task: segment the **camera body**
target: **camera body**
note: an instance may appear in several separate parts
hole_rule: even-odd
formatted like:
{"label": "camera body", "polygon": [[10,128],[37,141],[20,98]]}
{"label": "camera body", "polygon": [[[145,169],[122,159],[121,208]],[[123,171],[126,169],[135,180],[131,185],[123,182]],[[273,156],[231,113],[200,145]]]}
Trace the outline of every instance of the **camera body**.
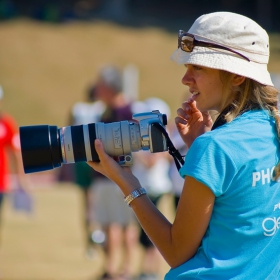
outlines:
{"label": "camera body", "polygon": [[48,170],[61,166],[61,164],[66,164],[85,161],[99,161],[94,144],[94,139],[100,139],[104,146],[105,151],[111,156],[115,158],[120,165],[125,166],[130,166],[133,162],[132,153],[141,150],[149,150],[153,153],[167,151],[168,149],[166,139],[162,132],[154,124],[158,124],[164,127],[167,123],[167,118],[165,114],[161,114],[157,109],[156,111],[134,114],[131,121],[126,121],[107,123],[100,122],[81,125],[63,127],[59,129],[55,126],[44,125],[26,126],[20,127],[20,138],[23,163],[25,173],[30,173]]}
{"label": "camera body", "polygon": [[163,136],[158,130],[153,128],[153,123],[158,123],[164,126],[168,125],[167,124],[167,118],[165,114],[161,114],[158,110],[155,110],[155,111],[143,113],[134,114],[133,116],[133,120],[135,120],[139,126],[141,145],[142,150],[150,150],[151,153],[166,151],[167,151],[166,140]]}

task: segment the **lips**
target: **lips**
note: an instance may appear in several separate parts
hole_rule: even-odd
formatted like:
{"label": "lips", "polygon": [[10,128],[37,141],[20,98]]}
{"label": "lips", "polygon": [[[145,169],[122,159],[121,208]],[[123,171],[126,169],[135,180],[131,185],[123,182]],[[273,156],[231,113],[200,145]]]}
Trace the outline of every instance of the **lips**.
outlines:
{"label": "lips", "polygon": [[200,93],[198,92],[192,92],[192,94],[191,99],[194,100],[197,98]]}

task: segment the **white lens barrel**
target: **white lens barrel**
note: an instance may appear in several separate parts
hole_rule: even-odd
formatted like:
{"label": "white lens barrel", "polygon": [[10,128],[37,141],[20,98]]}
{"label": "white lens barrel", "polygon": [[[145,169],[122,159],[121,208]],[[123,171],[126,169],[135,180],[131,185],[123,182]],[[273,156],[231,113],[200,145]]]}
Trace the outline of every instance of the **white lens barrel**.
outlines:
{"label": "white lens barrel", "polygon": [[131,145],[130,132],[129,125],[128,121],[122,121],[120,122],[121,132],[123,151],[123,155],[126,155],[131,153]]}
{"label": "white lens barrel", "polygon": [[98,156],[95,150],[94,143],[95,139],[100,139],[104,146],[105,151],[111,156],[116,156],[129,155],[133,152],[141,150],[143,148],[141,145],[142,141],[141,137],[139,124],[135,123],[130,123],[127,121],[122,121],[120,122],[116,122],[104,124],[103,122],[94,123],[83,125],[71,126],[63,127],[59,129],[61,148],[62,159],[63,163],[73,163],[83,161],[98,161]]}
{"label": "white lens barrel", "polygon": [[92,155],[90,143],[90,138],[89,134],[88,125],[83,125],[84,142],[86,155],[87,161],[92,161]]}
{"label": "white lens barrel", "polygon": [[63,163],[73,163],[75,162],[73,150],[72,139],[71,132],[71,128],[69,125],[68,127],[64,127],[60,129],[60,133],[61,149],[62,153]]}

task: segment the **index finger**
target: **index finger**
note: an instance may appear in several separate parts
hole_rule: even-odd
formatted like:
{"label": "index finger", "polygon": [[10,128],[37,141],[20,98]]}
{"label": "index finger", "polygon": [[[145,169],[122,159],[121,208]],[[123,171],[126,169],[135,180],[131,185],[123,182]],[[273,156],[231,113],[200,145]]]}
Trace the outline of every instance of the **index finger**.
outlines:
{"label": "index finger", "polygon": [[191,98],[187,99],[189,100],[183,102],[182,105],[183,109],[186,110],[194,110],[196,107],[196,101]]}

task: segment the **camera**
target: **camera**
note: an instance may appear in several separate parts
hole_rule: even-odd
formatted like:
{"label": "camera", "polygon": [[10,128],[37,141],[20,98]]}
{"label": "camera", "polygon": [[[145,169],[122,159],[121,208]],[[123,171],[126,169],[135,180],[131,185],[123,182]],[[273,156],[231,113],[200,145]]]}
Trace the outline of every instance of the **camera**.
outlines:
{"label": "camera", "polygon": [[46,125],[20,126],[20,140],[23,163],[25,173],[39,172],[56,168],[64,164],[89,161],[99,161],[98,155],[95,149],[94,140],[99,138],[102,142],[105,150],[110,156],[115,158],[120,165],[125,166],[131,166],[133,162],[132,153],[141,150],[148,150],[152,153],[167,151],[168,147],[164,128],[167,123],[167,118],[165,114],[162,114],[157,110],[149,112],[134,114],[131,121],[126,120],[118,122],[106,123],[100,122],[81,125],[69,126],[59,128],[55,126]]}

